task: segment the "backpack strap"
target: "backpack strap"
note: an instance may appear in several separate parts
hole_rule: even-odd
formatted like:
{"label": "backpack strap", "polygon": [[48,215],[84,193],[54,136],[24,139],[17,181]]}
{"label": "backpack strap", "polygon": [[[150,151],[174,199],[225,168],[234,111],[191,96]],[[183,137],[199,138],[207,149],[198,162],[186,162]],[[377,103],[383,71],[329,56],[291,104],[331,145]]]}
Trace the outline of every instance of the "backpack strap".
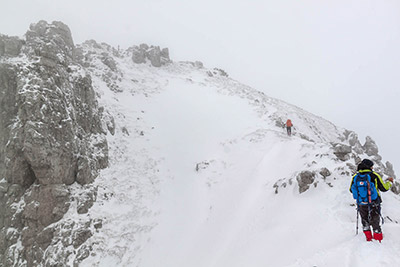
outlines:
{"label": "backpack strap", "polygon": [[371,205],[372,201],[371,196],[371,189],[370,187],[371,183],[371,179],[370,174],[367,174],[367,185],[368,201],[368,205]]}

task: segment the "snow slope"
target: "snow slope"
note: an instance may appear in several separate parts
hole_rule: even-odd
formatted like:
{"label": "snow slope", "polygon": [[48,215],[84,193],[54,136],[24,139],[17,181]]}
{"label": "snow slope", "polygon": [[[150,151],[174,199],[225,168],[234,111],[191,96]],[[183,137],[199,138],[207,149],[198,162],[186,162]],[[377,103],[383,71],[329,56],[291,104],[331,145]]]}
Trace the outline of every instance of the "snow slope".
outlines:
{"label": "snow slope", "polygon": [[[88,240],[94,248],[90,257],[81,266],[139,266],[143,267],[212,266],[288,266],[304,267],[313,266],[400,266],[400,228],[399,197],[390,192],[383,194],[383,216],[390,215],[383,227],[384,239],[383,244],[365,242],[362,234],[355,235],[356,214],[351,195],[348,191],[351,169],[346,163],[354,163],[354,159],[344,162],[337,159],[333,152],[331,143],[346,143],[344,130],[321,118],[289,104],[272,98],[222,75],[219,71],[200,68],[189,62],[172,63],[157,69],[147,64],[133,64],[128,53],[114,56],[119,72],[111,72],[100,60],[100,55],[108,51],[105,45],[102,49],[83,45],[83,49],[91,66],[89,70],[99,97],[99,102],[114,120],[115,134],[108,133],[111,165],[95,181],[98,191],[97,201],[87,215],[68,214],[72,217],[89,216],[94,219],[102,219],[102,227]],[[306,170],[315,171],[317,175],[309,190],[300,194],[296,179],[299,172]],[[280,124],[290,117],[295,125],[294,136],[288,137]],[[331,175],[325,178],[317,173],[323,168],[330,169]],[[111,88],[109,80],[104,79],[107,74],[120,89]]]}

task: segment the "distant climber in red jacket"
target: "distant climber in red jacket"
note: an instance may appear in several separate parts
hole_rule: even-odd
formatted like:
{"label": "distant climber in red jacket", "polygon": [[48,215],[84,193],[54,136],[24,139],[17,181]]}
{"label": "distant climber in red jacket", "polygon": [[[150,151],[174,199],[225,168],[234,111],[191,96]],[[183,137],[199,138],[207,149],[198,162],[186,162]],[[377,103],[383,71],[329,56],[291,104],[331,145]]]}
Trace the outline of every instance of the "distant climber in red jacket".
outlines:
{"label": "distant climber in red jacket", "polygon": [[286,123],[287,132],[288,136],[291,136],[291,129],[293,125],[290,119],[288,119]]}

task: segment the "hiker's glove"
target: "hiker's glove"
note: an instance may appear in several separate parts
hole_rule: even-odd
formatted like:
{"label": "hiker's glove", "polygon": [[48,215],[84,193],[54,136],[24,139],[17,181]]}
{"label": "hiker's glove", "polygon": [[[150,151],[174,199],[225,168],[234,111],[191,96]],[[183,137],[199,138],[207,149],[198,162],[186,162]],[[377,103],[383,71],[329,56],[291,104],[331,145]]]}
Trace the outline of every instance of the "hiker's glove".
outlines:
{"label": "hiker's glove", "polygon": [[393,180],[395,180],[391,177],[389,177],[388,180],[393,183]]}

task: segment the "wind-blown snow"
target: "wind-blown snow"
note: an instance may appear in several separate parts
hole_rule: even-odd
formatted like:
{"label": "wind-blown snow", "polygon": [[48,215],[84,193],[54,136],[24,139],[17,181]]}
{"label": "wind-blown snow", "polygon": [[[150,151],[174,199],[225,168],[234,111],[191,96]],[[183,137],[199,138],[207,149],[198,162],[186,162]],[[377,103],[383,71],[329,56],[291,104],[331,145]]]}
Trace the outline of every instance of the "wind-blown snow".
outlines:
{"label": "wind-blown snow", "polygon": [[[213,266],[275,266],[299,267],[318,266],[400,266],[400,242],[397,238],[400,233],[400,213],[396,208],[400,199],[391,192],[383,194],[383,215],[392,218],[383,225],[384,237],[383,243],[365,243],[360,226],[359,234],[355,236],[356,213],[351,195],[348,191],[351,173],[346,165],[334,156],[330,142],[342,142],[344,130],[299,108],[266,96],[233,80],[217,75],[209,76],[206,69],[199,69],[188,63],[175,63],[159,68],[133,64],[128,57],[115,58],[122,73],[119,83],[122,92],[111,91],[101,77],[105,67],[94,57],[93,82],[100,97],[99,103],[115,118],[116,135],[108,134],[111,164],[94,182],[99,188],[97,201],[90,211],[91,217],[103,219],[103,227],[89,239],[94,248],[91,256],[83,262],[83,266],[138,266],[142,267]],[[325,179],[319,176],[309,190],[300,195],[295,177],[302,170],[318,170],[327,167],[333,174]],[[295,125],[295,135],[288,138],[284,128],[276,126],[290,117]]]}

